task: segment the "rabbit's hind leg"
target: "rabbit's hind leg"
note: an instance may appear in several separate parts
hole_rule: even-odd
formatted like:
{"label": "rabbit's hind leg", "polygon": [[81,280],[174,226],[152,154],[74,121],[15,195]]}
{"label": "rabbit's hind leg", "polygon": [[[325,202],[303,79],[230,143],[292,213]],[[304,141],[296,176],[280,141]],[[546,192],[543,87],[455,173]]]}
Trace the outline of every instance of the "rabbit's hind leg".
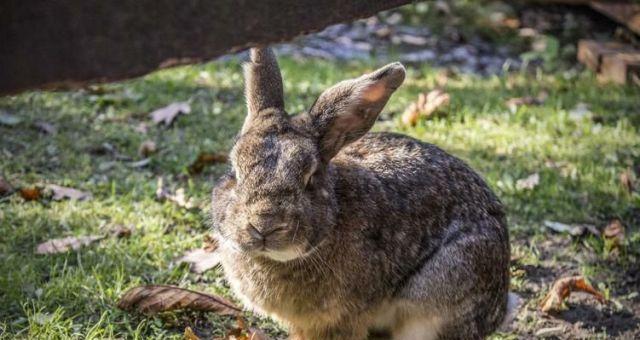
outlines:
{"label": "rabbit's hind leg", "polygon": [[501,234],[500,229],[490,225],[491,221],[468,223],[458,221],[451,225],[451,238],[443,242],[441,248],[423,263],[421,268],[405,282],[397,298],[409,300],[412,304],[421,306],[427,315],[436,315],[442,319],[442,328],[438,331],[439,339],[479,339],[493,332],[503,320],[506,311],[509,280],[508,266],[509,260],[508,242],[505,235]]}

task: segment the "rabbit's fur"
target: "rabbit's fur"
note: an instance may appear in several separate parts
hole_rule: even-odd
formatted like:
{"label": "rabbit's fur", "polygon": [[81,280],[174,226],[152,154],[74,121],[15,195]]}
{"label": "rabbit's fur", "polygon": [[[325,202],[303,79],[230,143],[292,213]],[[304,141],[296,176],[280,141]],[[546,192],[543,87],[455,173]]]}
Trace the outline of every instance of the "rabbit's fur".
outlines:
{"label": "rabbit's fur", "polygon": [[391,95],[404,80],[405,70],[401,64],[394,63],[359,78],[342,82],[325,91],[306,113],[290,116],[284,111],[282,81],[275,57],[269,48],[254,48],[245,70],[248,113],[240,135],[230,154],[232,169],[214,187],[212,214],[214,233],[220,244],[221,261],[232,290],[247,306],[276,319],[288,327],[293,339],[363,339],[374,332],[389,332],[394,339],[479,339],[495,330],[504,318],[507,303],[509,251],[508,233],[502,205],[478,174],[461,161],[435,146],[402,135],[389,133],[367,133]]}

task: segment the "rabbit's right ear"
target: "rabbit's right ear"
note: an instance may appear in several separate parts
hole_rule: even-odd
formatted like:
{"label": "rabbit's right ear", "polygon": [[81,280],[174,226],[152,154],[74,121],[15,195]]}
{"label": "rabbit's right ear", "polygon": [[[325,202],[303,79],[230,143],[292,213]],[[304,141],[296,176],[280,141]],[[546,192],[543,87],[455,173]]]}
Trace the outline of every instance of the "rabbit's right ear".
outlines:
{"label": "rabbit's right ear", "polygon": [[245,90],[245,95],[248,109],[248,113],[240,134],[244,134],[251,126],[254,121],[259,118],[261,112],[271,108],[278,112],[284,112],[283,85],[281,74],[276,58],[272,50],[267,47],[257,47],[250,50],[250,61],[244,65]]}

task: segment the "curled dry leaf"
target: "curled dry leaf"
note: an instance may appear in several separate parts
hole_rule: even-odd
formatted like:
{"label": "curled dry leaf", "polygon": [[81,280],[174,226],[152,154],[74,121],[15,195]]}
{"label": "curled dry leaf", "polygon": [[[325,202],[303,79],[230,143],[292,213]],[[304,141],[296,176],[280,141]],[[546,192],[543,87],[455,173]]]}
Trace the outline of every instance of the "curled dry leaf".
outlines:
{"label": "curled dry leaf", "polygon": [[185,329],[184,334],[183,336],[184,340],[200,340],[200,339],[191,328],[192,327],[187,326]]}
{"label": "curled dry leaf", "polygon": [[238,315],[242,310],[229,301],[221,297],[217,296],[168,285],[147,285],[135,287],[127,291],[122,297],[118,303],[118,308],[128,311],[136,311],[147,314],[154,314],[160,312],[178,309],[184,309],[214,312],[221,315]]}
{"label": "curled dry leaf", "polygon": [[51,184],[46,187],[53,192],[52,200],[57,200],[70,199],[75,200],[88,200],[92,198],[92,194],[88,192],[81,191],[76,189],[60,186]]}
{"label": "curled dry leaf", "polygon": [[603,232],[603,238],[607,241],[608,247],[613,249],[621,247],[624,243],[625,239],[625,231],[624,227],[622,223],[619,219],[613,219],[605,228]]}
{"label": "curled dry leaf", "polygon": [[175,194],[170,193],[169,190],[164,187],[164,182],[162,178],[163,177],[159,177],[157,183],[156,195],[156,199],[161,202],[167,200],[174,203],[183,208],[188,209],[192,209],[196,207],[196,205],[191,198],[187,198],[184,189],[180,188],[176,190]]}
{"label": "curled dry leaf", "polygon": [[592,295],[601,303],[605,302],[604,296],[590,284],[586,282],[585,278],[581,276],[572,276],[570,277],[566,277],[556,280],[549,291],[540,304],[541,311],[546,313],[559,311],[562,309],[564,301],[569,297],[572,291],[581,291]]}
{"label": "curled dry leaf", "polygon": [[133,231],[133,227],[130,226],[126,226],[119,224],[113,226],[110,230],[109,233],[117,238],[128,238],[132,235]]}
{"label": "curled dry leaf", "polygon": [[521,190],[531,190],[535,188],[539,183],[540,179],[539,173],[535,173],[525,178],[521,179],[520,179],[516,181],[516,189]]}
{"label": "curled dry leaf", "polygon": [[237,327],[232,329],[227,332],[223,340],[267,340],[271,339],[261,330],[256,328],[247,328],[244,320],[241,316],[237,316]]}
{"label": "curled dry leaf", "polygon": [[42,195],[42,191],[40,188],[36,187],[29,187],[25,188],[21,188],[19,191],[20,195],[23,199],[27,201],[31,201],[40,199]]}
{"label": "curled dry leaf", "polygon": [[186,263],[190,264],[191,271],[199,274],[203,273],[212,268],[218,265],[220,261],[218,254],[215,252],[208,251],[202,248],[188,251],[178,260],[178,263]]}
{"label": "curled dry leaf", "polygon": [[49,240],[38,245],[36,249],[36,254],[53,254],[62,253],[66,252],[70,250],[77,250],[82,247],[87,246],[94,242],[104,238],[104,236],[92,235],[87,236],[75,237],[68,237],[57,239]]}
{"label": "curled dry leaf", "polygon": [[190,165],[188,169],[190,174],[198,174],[202,172],[206,166],[218,164],[222,163],[226,163],[228,159],[227,155],[223,153],[214,153],[204,152],[199,154],[196,160]]}
{"label": "curled dry leaf", "polygon": [[418,121],[420,117],[432,117],[435,113],[442,112],[443,108],[449,105],[450,101],[450,95],[440,90],[433,90],[426,94],[422,92],[419,96],[417,101],[409,105],[402,114],[402,121],[404,125],[414,126]]}
{"label": "curled dry leaf", "polygon": [[632,193],[634,189],[634,175],[631,169],[627,168],[626,170],[621,173],[619,177],[621,186],[629,193]]}
{"label": "curled dry leaf", "polygon": [[182,113],[186,114],[190,113],[191,109],[189,102],[176,102],[164,107],[157,109],[150,113],[151,116],[154,123],[159,124],[163,124],[167,126],[171,125],[178,115]]}
{"label": "curled dry leaf", "polygon": [[150,140],[145,140],[140,146],[138,152],[142,157],[147,157],[153,154],[157,151],[157,148],[156,143]]}
{"label": "curled dry leaf", "polygon": [[544,225],[548,228],[555,231],[559,233],[567,233],[573,236],[579,236],[584,235],[587,231],[594,235],[598,236],[601,234],[594,225],[586,224],[565,224],[560,222],[550,221],[544,221]]}
{"label": "curled dry leaf", "polygon": [[505,104],[509,109],[509,110],[513,112],[517,111],[517,108],[521,106],[535,106],[542,105],[548,97],[548,92],[543,91],[538,94],[538,97],[528,96],[511,98],[506,101]]}

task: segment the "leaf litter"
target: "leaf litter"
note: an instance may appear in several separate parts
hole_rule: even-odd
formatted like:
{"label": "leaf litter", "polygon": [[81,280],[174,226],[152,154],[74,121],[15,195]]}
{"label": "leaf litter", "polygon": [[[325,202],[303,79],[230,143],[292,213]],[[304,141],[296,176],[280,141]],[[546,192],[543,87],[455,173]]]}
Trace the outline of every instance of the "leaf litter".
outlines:
{"label": "leaf litter", "polygon": [[118,308],[127,311],[135,311],[149,315],[161,312],[179,309],[185,309],[212,312],[221,315],[238,315],[242,310],[231,302],[219,296],[200,292],[169,285],[146,285],[132,288],[125,293],[118,302]]}
{"label": "leaf litter", "polygon": [[106,237],[107,236],[101,235],[90,235],[88,236],[81,236],[79,237],[71,236],[63,238],[49,240],[38,245],[36,249],[36,254],[54,254],[63,253],[67,252],[71,250],[77,250],[83,247],[91,244]]}
{"label": "leaf litter", "polygon": [[539,173],[535,173],[525,178],[520,179],[516,181],[516,189],[521,190],[532,190],[538,185],[540,181],[540,177]]}
{"label": "leaf litter", "polygon": [[441,90],[436,89],[429,92],[420,94],[417,101],[410,104],[403,113],[401,119],[403,123],[408,126],[413,126],[417,124],[418,120],[422,117],[431,117],[439,113],[444,113],[444,109],[450,104],[450,95]]}
{"label": "leaf litter", "polygon": [[162,177],[158,177],[157,183],[156,196],[156,200],[162,202],[166,200],[174,203],[180,207],[187,209],[193,209],[197,207],[197,205],[192,198],[187,197],[183,188],[178,188],[174,194],[169,191],[164,185],[164,181]]}
{"label": "leaf litter", "polygon": [[581,276],[571,276],[569,277],[564,277],[556,280],[547,294],[540,303],[540,308],[542,312],[548,313],[561,311],[564,307],[564,303],[570,296],[571,292],[584,292],[592,295],[601,303],[605,303],[606,301],[603,295],[590,284]]}
{"label": "leaf litter", "polygon": [[201,274],[218,265],[220,261],[219,256],[216,251],[218,246],[216,240],[207,234],[204,241],[204,247],[187,251],[177,262],[180,263],[189,263],[191,271],[196,273]]}
{"label": "leaf litter", "polygon": [[170,104],[166,106],[155,110],[150,113],[153,122],[158,125],[163,124],[169,127],[180,114],[188,114],[192,111],[189,102],[176,102]]}

